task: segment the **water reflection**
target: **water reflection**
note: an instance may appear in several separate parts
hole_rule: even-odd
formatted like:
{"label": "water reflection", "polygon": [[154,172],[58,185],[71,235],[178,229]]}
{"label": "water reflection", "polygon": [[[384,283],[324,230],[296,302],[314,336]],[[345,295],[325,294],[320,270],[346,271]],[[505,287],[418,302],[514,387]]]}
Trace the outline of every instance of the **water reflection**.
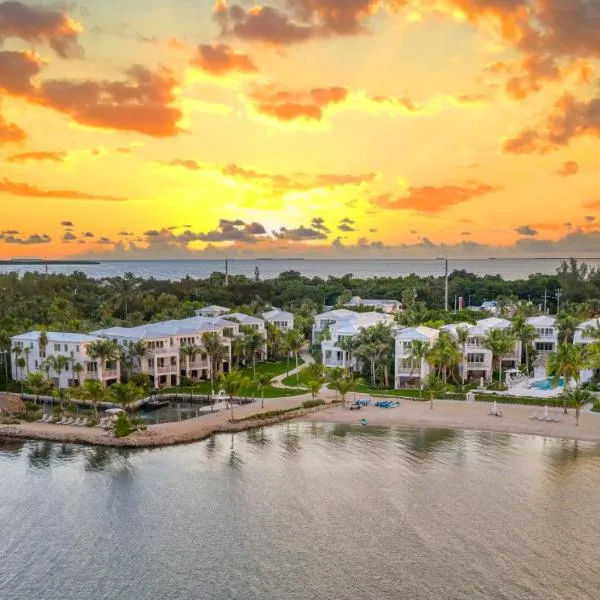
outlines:
{"label": "water reflection", "polygon": [[263,445],[271,443],[271,439],[266,435],[266,430],[263,426],[262,428],[248,430],[246,438],[249,443],[255,445]]}
{"label": "water reflection", "polygon": [[15,455],[19,455],[23,449],[25,444],[22,440],[18,439],[10,438],[6,438],[0,437],[0,456],[3,454],[9,455],[13,454]]}

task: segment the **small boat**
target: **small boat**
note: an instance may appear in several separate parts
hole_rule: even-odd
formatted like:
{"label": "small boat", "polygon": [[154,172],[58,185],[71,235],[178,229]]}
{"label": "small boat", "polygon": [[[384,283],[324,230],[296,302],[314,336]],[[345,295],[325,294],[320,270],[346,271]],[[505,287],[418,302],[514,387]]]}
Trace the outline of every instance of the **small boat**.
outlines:
{"label": "small boat", "polygon": [[152,410],[161,408],[169,405],[169,400],[150,399],[152,400],[149,400],[143,404],[143,408]]}

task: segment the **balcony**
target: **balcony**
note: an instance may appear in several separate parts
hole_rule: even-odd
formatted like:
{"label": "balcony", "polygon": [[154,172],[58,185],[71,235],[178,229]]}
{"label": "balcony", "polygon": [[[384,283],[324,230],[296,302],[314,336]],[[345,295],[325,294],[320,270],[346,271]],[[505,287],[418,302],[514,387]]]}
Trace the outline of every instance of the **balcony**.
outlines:
{"label": "balcony", "polygon": [[106,380],[107,379],[118,379],[119,375],[119,371],[116,369],[104,369],[102,373],[102,378]]}
{"label": "balcony", "polygon": [[491,364],[486,362],[466,362],[466,367],[467,369],[476,370],[487,370],[491,369]]}
{"label": "balcony", "polygon": [[[209,361],[207,360],[205,361],[198,361],[190,362],[189,365],[189,369],[208,369],[210,365]],[[183,360],[180,364],[181,369],[187,369],[188,367],[187,363]]]}
{"label": "balcony", "polygon": [[397,372],[396,372],[398,376],[411,377],[420,377],[421,372],[420,368],[414,367],[416,368],[410,369],[412,368],[401,368],[397,369]]}
{"label": "balcony", "polygon": [[158,355],[177,354],[179,350],[175,347],[165,347],[161,348],[147,349],[147,355],[151,357],[152,356]]}
{"label": "balcony", "polygon": [[155,373],[160,375],[161,374],[177,374],[178,369],[178,365],[167,365],[169,366],[156,367],[154,370]]}

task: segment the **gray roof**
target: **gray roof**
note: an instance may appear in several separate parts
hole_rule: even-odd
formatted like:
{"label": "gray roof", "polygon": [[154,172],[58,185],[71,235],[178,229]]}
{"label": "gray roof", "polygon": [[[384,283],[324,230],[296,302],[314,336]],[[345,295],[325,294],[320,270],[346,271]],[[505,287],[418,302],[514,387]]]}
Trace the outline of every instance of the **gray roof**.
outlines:
{"label": "gray roof", "polygon": [[245,325],[260,324],[264,324],[263,319],[241,313],[231,313],[229,314],[223,315],[222,319],[226,321],[230,321],[232,319],[236,319],[240,324]]}
{"label": "gray roof", "polygon": [[[49,343],[90,343],[100,340],[97,336],[79,333],[61,332],[48,332],[46,333]],[[32,331],[14,336],[10,339],[17,341],[28,341],[35,342],[39,341],[41,331]]]}
{"label": "gray roof", "polygon": [[276,308],[271,310],[263,313],[262,315],[265,320],[290,320],[294,319],[294,315],[292,313]]}

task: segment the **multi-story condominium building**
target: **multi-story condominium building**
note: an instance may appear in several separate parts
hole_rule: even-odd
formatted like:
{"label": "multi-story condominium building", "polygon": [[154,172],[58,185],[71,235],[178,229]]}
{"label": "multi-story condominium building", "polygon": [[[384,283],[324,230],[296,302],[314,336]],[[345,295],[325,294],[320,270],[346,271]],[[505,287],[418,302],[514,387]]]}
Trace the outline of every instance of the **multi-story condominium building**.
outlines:
{"label": "multi-story condominium building", "polygon": [[[133,359],[133,372],[147,374],[155,388],[179,385],[182,375],[193,380],[210,378],[210,358],[203,347],[202,337],[204,333],[216,333],[225,349],[225,357],[217,369],[227,372],[231,361],[231,339],[239,334],[239,325],[219,318],[193,317],[187,319],[167,321],[130,328],[115,327],[92,332],[97,336],[110,339],[126,350],[135,342],[143,341],[146,349],[144,356]],[[186,353],[185,346],[197,346],[199,350],[193,357]]]}
{"label": "multi-story condominium building", "polygon": [[[600,318],[594,318],[580,324],[576,329],[574,335],[574,343],[586,345],[600,341]],[[599,335],[593,335],[593,333]]]}
{"label": "multi-story condominium building", "polygon": [[428,376],[431,371],[431,367],[425,356],[419,361],[414,358],[412,353],[413,343],[418,340],[425,343],[432,347],[439,336],[439,330],[423,326],[417,327],[409,327],[399,330],[395,337],[395,387],[398,389],[406,386],[410,384],[414,384],[416,380],[422,380]]}
{"label": "multi-story condominium building", "polygon": [[484,339],[487,333],[485,329],[477,325],[473,325],[468,323],[459,323],[445,326],[441,328],[450,334],[456,342],[458,336],[457,329],[466,329],[468,332],[468,337],[464,347],[460,347],[461,352],[463,352],[463,359],[459,365],[459,369],[462,375],[464,369],[464,376],[465,380],[478,380],[491,381],[493,373],[493,357],[491,351],[483,347]]}
{"label": "multi-story condominium building", "polygon": [[556,317],[548,315],[541,315],[528,318],[527,323],[536,329],[537,335],[533,342],[533,346],[539,356],[543,356],[556,351],[558,343],[558,330],[556,326]]}
{"label": "multi-story condominium building", "polygon": [[264,342],[263,346],[257,354],[256,358],[259,360],[266,360],[268,351],[266,341],[266,331],[265,322],[263,319],[237,312],[239,313],[229,313],[222,316],[221,320],[238,324],[241,332],[241,327],[250,328],[263,336]]}
{"label": "multi-story condominium building", "polygon": [[[76,333],[46,332],[47,342],[44,347],[40,346],[40,331],[31,331],[11,338],[11,346],[13,350],[18,348],[16,356],[17,360],[12,360],[12,379],[19,381],[25,378],[29,372],[40,371],[46,373],[56,387],[75,387],[80,385],[87,379],[96,379],[107,385],[114,383],[120,379],[120,369],[118,361],[110,361],[106,362],[90,357],[89,352],[90,345],[100,340],[98,336]],[[65,359],[63,368],[57,371],[55,358],[62,355]],[[25,366],[21,368],[17,365],[19,357],[25,361]]]}
{"label": "multi-story condominium building", "polygon": [[[475,322],[477,326],[484,330],[485,334],[494,329],[509,330],[512,328],[512,322],[506,319],[495,317],[492,317]],[[514,369],[518,368],[521,362],[522,352],[521,342],[516,339],[512,352],[505,356],[502,361],[504,369]]]}
{"label": "multi-story condominium building", "polygon": [[294,316],[292,313],[284,311],[278,308],[273,308],[273,309],[262,314],[264,321],[271,324],[276,328],[284,332],[288,331],[294,328]]}
{"label": "multi-story condominium building", "polygon": [[400,311],[401,307],[401,303],[397,300],[389,299],[363,299],[358,296],[353,296],[348,303],[344,304],[344,307],[348,308],[359,307],[368,307],[375,311],[381,311],[385,313],[392,313]]}
{"label": "multi-story condominium building", "polygon": [[197,316],[210,317],[219,317],[226,314],[230,312],[230,308],[223,307],[216,305],[209,305],[196,310],[195,312]]}
{"label": "multi-story condominium building", "polygon": [[393,327],[394,320],[391,315],[376,312],[358,313],[341,309],[315,316],[315,325],[313,329],[313,339],[318,338],[321,344],[322,362],[327,367],[337,367],[358,369],[359,365],[356,357],[350,352],[343,350],[339,344],[343,338],[355,337],[367,328],[382,323]]}

